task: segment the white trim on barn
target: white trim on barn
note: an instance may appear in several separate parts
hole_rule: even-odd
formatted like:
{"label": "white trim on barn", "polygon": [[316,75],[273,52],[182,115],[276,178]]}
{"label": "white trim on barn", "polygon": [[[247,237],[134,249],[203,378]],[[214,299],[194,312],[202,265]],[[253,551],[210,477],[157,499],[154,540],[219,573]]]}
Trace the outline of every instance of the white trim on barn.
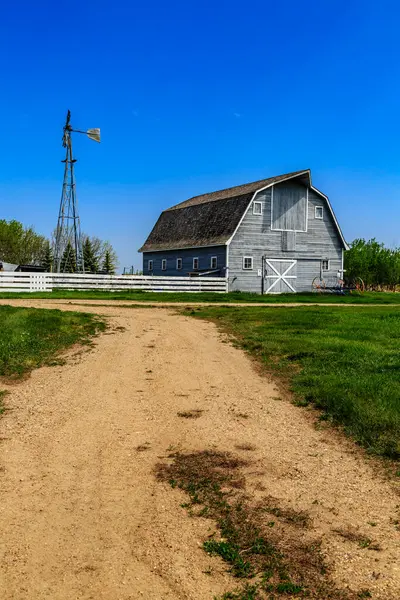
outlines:
{"label": "white trim on barn", "polygon": [[[242,263],[242,269],[245,270],[253,270],[254,261],[253,260],[253,256],[243,256]],[[251,261],[250,264],[252,266],[245,266],[246,264],[246,260],[250,260]]]}
{"label": "white trim on barn", "polygon": [[[287,279],[295,279],[298,277],[295,275],[288,275],[289,271],[297,264],[297,259],[269,259],[265,258],[265,264],[270,267],[275,274],[269,275],[265,275],[265,279],[272,279],[274,280],[268,289],[265,290],[265,293],[271,293],[271,290],[281,281],[288,286],[291,291],[295,293],[296,291],[294,287],[290,283]],[[290,263],[286,270],[282,273],[279,272],[272,263],[274,262],[277,263]]]}
{"label": "white trim on barn", "polygon": [[226,243],[227,247],[231,243],[243,221],[257,194],[269,188],[274,186],[275,184],[279,184],[294,178],[300,177],[304,175],[304,174],[308,174],[311,188],[311,173],[309,169],[308,170],[302,171],[283,179],[278,182],[273,182],[256,190],[253,195],[246,209],[233,233]]}
{"label": "white trim on barn", "polygon": [[[323,220],[324,208],[322,205],[317,205],[313,208],[315,208],[314,213],[314,218],[316,219]],[[321,211],[318,216],[318,214],[317,214],[319,210]]]}
{"label": "white trim on barn", "polygon": [[328,197],[319,190],[313,186],[311,184],[311,175],[310,178],[310,189],[311,189],[316,193],[325,199],[330,212],[336,226],[345,250],[349,250],[349,246],[345,240],[342,232]]}
{"label": "white trim on barn", "polygon": [[[260,201],[254,201],[253,204],[253,215],[260,216],[264,215],[263,214],[263,203]],[[258,213],[255,209],[256,205],[259,206],[259,211]]]}

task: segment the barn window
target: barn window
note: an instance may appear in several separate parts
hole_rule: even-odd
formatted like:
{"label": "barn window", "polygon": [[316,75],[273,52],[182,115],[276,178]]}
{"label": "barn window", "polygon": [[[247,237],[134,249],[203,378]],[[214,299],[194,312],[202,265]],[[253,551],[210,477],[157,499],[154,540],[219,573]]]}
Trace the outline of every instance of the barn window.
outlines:
{"label": "barn window", "polygon": [[262,202],[254,202],[253,205],[253,214],[256,215],[262,215]]}
{"label": "barn window", "polygon": [[182,268],[182,258],[177,258],[176,263],[176,268],[177,270],[181,270]]}
{"label": "barn window", "polygon": [[217,258],[216,256],[212,256],[210,262],[210,268],[212,269],[216,269],[217,267]]}
{"label": "barn window", "polygon": [[153,260],[148,260],[148,271],[153,271]]}
{"label": "barn window", "polygon": [[161,267],[163,271],[167,270],[167,261],[166,259],[162,259],[162,263]]}
{"label": "barn window", "polygon": [[272,205],[271,214],[271,229],[283,231],[307,231],[307,201],[308,189],[300,185],[289,184],[274,186],[272,189],[272,194],[271,201]]}
{"label": "barn window", "polygon": [[194,258],[193,259],[193,270],[198,270],[199,268],[199,259],[200,258],[196,257]]}
{"label": "barn window", "polygon": [[322,271],[329,271],[329,267],[330,267],[328,259],[323,259],[322,262]]}
{"label": "barn window", "polygon": [[252,270],[253,268],[253,257],[248,256],[244,256],[246,257],[243,257],[243,269],[246,270]]}
{"label": "barn window", "polygon": [[315,206],[315,219],[323,219],[323,206]]}

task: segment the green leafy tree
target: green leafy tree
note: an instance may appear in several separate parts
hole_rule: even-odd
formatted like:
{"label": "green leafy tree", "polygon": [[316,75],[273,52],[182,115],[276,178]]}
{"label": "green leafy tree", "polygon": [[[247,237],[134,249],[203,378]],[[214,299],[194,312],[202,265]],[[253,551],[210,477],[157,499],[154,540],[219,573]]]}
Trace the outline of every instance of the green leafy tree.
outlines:
{"label": "green leafy tree", "polygon": [[0,218],[0,259],[6,262],[17,264],[30,264],[39,265],[43,262],[48,242],[45,237],[36,233],[32,227],[26,227],[18,221],[14,220],[8,221]]}
{"label": "green leafy tree", "polygon": [[[102,240],[95,236],[89,236],[86,234],[82,234],[83,250],[87,240],[90,239],[91,248],[95,264],[96,264],[96,272],[103,268],[107,251],[109,254],[109,260],[112,265],[115,273],[118,263],[118,258],[116,253],[112,245],[107,241]],[[85,261],[85,271],[86,269],[86,259]]]}
{"label": "green leafy tree", "polygon": [[92,242],[90,238],[86,237],[83,243],[83,249],[84,267],[86,273],[97,273],[99,269],[99,260],[94,251]]}
{"label": "green leafy tree", "polygon": [[108,274],[115,274],[116,269],[116,265],[113,259],[111,252],[108,250],[106,250],[105,256],[103,264],[103,272],[107,273]]}
{"label": "green leafy tree", "polygon": [[395,290],[400,284],[400,248],[391,249],[378,242],[374,238],[368,241],[361,239],[356,239],[350,244],[350,248],[345,254],[345,261],[346,277],[350,278],[361,277],[368,289],[390,289]]}
{"label": "green leafy tree", "polygon": [[74,273],[77,271],[75,253],[72,245],[70,241],[68,241],[62,256],[60,267],[60,271],[63,273]]}

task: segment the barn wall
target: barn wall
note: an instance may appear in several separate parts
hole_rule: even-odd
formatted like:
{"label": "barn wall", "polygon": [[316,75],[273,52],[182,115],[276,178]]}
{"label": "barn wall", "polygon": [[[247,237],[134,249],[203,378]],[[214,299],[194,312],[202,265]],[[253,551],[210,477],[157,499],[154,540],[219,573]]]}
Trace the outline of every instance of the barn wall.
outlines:
{"label": "barn wall", "polygon": [[[203,271],[211,269],[211,257],[217,256],[217,268],[221,270],[215,276],[224,276],[226,263],[226,246],[213,246],[215,247],[184,249],[186,250],[173,250],[153,252],[143,252],[143,275],[172,276],[186,276],[193,271],[193,257],[199,257],[199,271]],[[182,258],[182,270],[176,270],[176,262],[177,258]],[[167,259],[167,270],[162,271],[162,259]],[[153,272],[148,271],[148,260],[153,260]]]}
{"label": "barn wall", "polygon": [[[299,232],[278,231],[271,229],[271,203],[272,187],[258,193],[254,201],[262,203],[263,208],[262,215],[255,215],[251,205],[229,246],[229,286],[231,290],[237,290],[261,293],[262,285],[261,269],[263,254],[268,258],[297,259],[295,287],[296,291],[311,291],[312,280],[320,274],[321,259],[330,259],[329,270],[322,275],[330,282],[336,281],[336,272],[341,268],[342,252],[342,244],[325,199],[308,188],[308,202],[303,204],[303,209],[307,211],[307,231]],[[253,270],[248,271],[243,270],[243,256],[253,256]],[[298,187],[298,198],[304,197],[307,190],[303,185],[291,183],[291,196],[295,195],[293,188]],[[281,194],[276,193],[279,188],[288,189],[288,183],[274,185],[274,203]],[[323,206],[323,219],[315,219],[315,206]],[[287,223],[300,222],[301,218],[298,212],[301,202],[296,205],[295,222],[292,218]],[[281,285],[276,287],[276,291],[290,291]],[[280,217],[280,225],[285,225],[285,217]],[[274,216],[280,213],[274,209]]]}

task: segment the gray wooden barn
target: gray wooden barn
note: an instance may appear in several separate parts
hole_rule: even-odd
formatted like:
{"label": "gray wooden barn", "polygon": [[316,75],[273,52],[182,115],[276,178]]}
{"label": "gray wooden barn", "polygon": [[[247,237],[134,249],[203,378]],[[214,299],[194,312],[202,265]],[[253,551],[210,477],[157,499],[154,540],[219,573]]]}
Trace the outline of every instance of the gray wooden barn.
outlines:
{"label": "gray wooden barn", "polygon": [[311,291],[312,280],[319,276],[332,280],[343,267],[343,252],[347,247],[339,225],[327,196],[312,186],[310,170],[302,170],[194,197],[163,211],[143,246],[139,251],[143,253],[143,274],[148,275],[182,276],[187,275],[228,276],[230,290],[250,291],[260,293],[274,293]]}

